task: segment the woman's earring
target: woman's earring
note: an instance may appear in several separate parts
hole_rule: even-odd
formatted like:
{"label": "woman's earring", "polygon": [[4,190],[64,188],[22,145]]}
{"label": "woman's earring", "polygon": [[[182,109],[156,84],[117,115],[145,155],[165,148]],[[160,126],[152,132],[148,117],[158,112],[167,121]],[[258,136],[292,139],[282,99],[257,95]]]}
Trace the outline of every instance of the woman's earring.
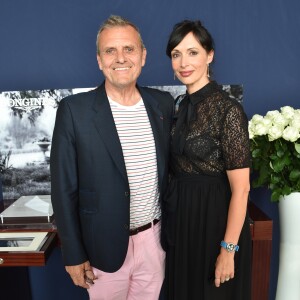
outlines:
{"label": "woman's earring", "polygon": [[210,78],[209,68],[209,64],[207,64],[207,77]]}
{"label": "woman's earring", "polygon": [[176,76],[174,71],[174,82],[176,80]]}

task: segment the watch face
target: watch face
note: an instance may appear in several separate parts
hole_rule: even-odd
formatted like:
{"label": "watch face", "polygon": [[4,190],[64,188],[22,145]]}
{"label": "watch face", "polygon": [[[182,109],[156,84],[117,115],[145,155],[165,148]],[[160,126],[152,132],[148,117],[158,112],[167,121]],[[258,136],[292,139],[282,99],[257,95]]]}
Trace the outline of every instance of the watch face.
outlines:
{"label": "watch face", "polygon": [[233,252],[235,249],[235,245],[231,243],[228,243],[227,245],[227,249],[229,252]]}

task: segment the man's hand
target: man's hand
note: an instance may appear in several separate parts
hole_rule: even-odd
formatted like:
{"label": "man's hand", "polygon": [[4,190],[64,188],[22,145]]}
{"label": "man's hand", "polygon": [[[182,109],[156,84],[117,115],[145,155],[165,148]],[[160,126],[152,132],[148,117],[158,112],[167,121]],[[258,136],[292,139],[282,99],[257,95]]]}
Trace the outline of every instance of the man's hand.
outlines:
{"label": "man's hand", "polygon": [[89,260],[84,263],[79,265],[71,266],[65,266],[66,270],[69,274],[75,285],[78,286],[88,289],[91,286],[88,286],[95,283],[93,281],[97,279],[97,278],[94,274],[90,265]]}

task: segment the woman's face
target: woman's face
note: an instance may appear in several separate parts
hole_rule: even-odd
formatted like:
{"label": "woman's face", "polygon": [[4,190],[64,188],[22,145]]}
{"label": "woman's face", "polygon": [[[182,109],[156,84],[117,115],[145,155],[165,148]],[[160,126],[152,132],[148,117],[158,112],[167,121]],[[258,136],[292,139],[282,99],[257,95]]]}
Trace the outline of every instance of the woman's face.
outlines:
{"label": "woman's face", "polygon": [[214,53],[213,50],[208,54],[206,51],[194,36],[192,32],[189,32],[184,38],[171,52],[172,67],[176,76],[182,83],[186,85],[189,94],[194,93],[205,85],[209,82],[207,75],[208,64],[212,62]]}

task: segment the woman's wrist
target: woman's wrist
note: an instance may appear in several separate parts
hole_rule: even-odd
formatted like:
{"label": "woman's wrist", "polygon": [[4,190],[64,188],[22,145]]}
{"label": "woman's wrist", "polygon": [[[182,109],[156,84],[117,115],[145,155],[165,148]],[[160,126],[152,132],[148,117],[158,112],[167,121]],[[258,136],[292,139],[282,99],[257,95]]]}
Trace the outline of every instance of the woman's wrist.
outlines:
{"label": "woman's wrist", "polygon": [[238,245],[231,242],[225,242],[223,239],[220,244],[220,246],[228,252],[230,253],[237,252],[239,250],[239,246]]}

